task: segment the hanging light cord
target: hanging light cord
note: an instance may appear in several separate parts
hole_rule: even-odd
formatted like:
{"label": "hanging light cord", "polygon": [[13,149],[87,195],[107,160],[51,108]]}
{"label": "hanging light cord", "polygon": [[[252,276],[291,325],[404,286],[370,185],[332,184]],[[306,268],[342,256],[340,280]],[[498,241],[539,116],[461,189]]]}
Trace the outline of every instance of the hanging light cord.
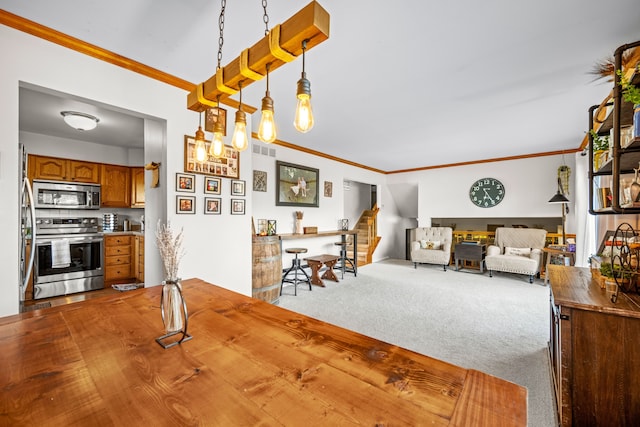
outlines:
{"label": "hanging light cord", "polygon": [[264,11],[263,14],[263,21],[265,24],[265,35],[268,35],[269,33],[269,17],[267,11],[267,0],[262,0],[262,6]]}
{"label": "hanging light cord", "polygon": [[304,39],[302,43],[302,65],[303,63],[302,74],[304,78],[305,76],[305,53],[307,46],[307,39]]}
{"label": "hanging light cord", "polygon": [[225,16],[226,0],[221,0],[221,9],[218,24],[219,22],[219,36],[218,43],[217,66],[216,70],[221,68],[222,54],[222,50],[224,42],[224,26]]}
{"label": "hanging light cord", "polygon": [[238,85],[239,87],[239,103],[238,110],[241,111],[242,111],[242,81],[239,81]]}
{"label": "hanging light cord", "polygon": [[269,93],[269,72],[271,63],[267,63],[266,66],[266,90],[267,96]]}

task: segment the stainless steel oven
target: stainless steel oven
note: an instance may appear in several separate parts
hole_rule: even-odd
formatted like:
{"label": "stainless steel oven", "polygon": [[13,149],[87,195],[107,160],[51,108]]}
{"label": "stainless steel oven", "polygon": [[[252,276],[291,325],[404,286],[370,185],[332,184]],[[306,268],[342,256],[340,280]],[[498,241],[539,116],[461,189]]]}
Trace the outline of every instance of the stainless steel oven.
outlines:
{"label": "stainless steel oven", "polygon": [[37,236],[35,242],[34,281],[34,299],[39,299],[104,288],[103,255],[104,248],[103,235],[98,230],[98,218],[37,218],[36,222]]}

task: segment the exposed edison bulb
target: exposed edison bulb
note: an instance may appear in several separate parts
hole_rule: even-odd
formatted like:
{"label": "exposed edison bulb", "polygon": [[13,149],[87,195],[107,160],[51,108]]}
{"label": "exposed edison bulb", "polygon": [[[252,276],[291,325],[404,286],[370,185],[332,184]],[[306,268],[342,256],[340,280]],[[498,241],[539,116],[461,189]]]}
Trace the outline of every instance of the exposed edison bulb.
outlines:
{"label": "exposed edison bulb", "polygon": [[218,158],[222,157],[224,153],[224,142],[223,138],[224,128],[223,124],[219,120],[215,122],[213,132],[213,137],[209,149],[209,155]]}
{"label": "exposed edison bulb", "polygon": [[204,162],[207,158],[204,133],[201,128],[201,126],[199,126],[195,136],[195,160],[201,163]]}
{"label": "exposed edison bulb", "polygon": [[222,132],[214,132],[213,137],[211,144],[209,148],[209,155],[214,156],[212,157],[218,158],[222,157],[224,153],[224,144]]}
{"label": "exposed edison bulb", "polygon": [[258,136],[261,141],[267,143],[272,143],[276,138],[276,127],[274,117],[273,101],[268,94],[263,98],[262,103],[262,113],[258,132]]}
{"label": "exposed edison bulb", "polygon": [[234,132],[232,139],[232,144],[235,149],[240,152],[246,150],[248,146],[248,138],[246,128],[246,116],[244,112],[240,110],[236,111],[236,116]]}
{"label": "exposed edison bulb", "polygon": [[295,128],[300,132],[305,133],[312,129],[314,123],[314,119],[310,100],[311,96],[305,93],[297,94],[297,104],[294,123]]}

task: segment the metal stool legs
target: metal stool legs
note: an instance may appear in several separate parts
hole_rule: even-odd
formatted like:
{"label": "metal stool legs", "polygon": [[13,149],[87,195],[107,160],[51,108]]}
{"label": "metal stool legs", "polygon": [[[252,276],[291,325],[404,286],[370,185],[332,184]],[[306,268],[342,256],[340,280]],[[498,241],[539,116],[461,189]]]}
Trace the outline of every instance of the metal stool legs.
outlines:
{"label": "metal stool legs", "polygon": [[344,277],[345,272],[355,273],[356,269],[355,267],[354,260],[348,257],[347,250],[347,246],[346,242],[336,242],[335,245],[340,247],[340,256],[339,260],[341,265],[335,267],[336,269],[340,269],[342,272],[342,280]]}
{"label": "metal stool legs", "polygon": [[[294,295],[297,296],[297,283],[309,283],[309,290],[312,290],[311,279],[305,271],[301,266],[300,260],[298,257],[298,253],[295,253],[295,257],[292,261],[292,266],[283,274],[282,279],[280,291],[280,295],[282,295],[283,286],[285,282],[292,283],[294,284]],[[286,277],[292,272],[295,277],[291,278]],[[304,277],[299,279],[299,270]]]}

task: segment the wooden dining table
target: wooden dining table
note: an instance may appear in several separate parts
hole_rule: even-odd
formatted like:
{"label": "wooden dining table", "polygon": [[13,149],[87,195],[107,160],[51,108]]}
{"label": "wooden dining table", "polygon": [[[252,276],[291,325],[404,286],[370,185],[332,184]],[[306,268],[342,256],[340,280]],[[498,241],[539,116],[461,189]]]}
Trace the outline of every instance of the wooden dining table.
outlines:
{"label": "wooden dining table", "polygon": [[0,318],[0,425],[20,426],[79,425],[167,426],[188,425],[239,426],[331,426],[354,425],[381,426],[527,426],[527,392],[524,387],[472,369],[466,369],[212,285],[200,279],[183,280],[183,291],[189,313],[188,332],[194,339],[165,350],[154,339],[164,333],[160,312],[160,286],[133,290],[71,304]]}

